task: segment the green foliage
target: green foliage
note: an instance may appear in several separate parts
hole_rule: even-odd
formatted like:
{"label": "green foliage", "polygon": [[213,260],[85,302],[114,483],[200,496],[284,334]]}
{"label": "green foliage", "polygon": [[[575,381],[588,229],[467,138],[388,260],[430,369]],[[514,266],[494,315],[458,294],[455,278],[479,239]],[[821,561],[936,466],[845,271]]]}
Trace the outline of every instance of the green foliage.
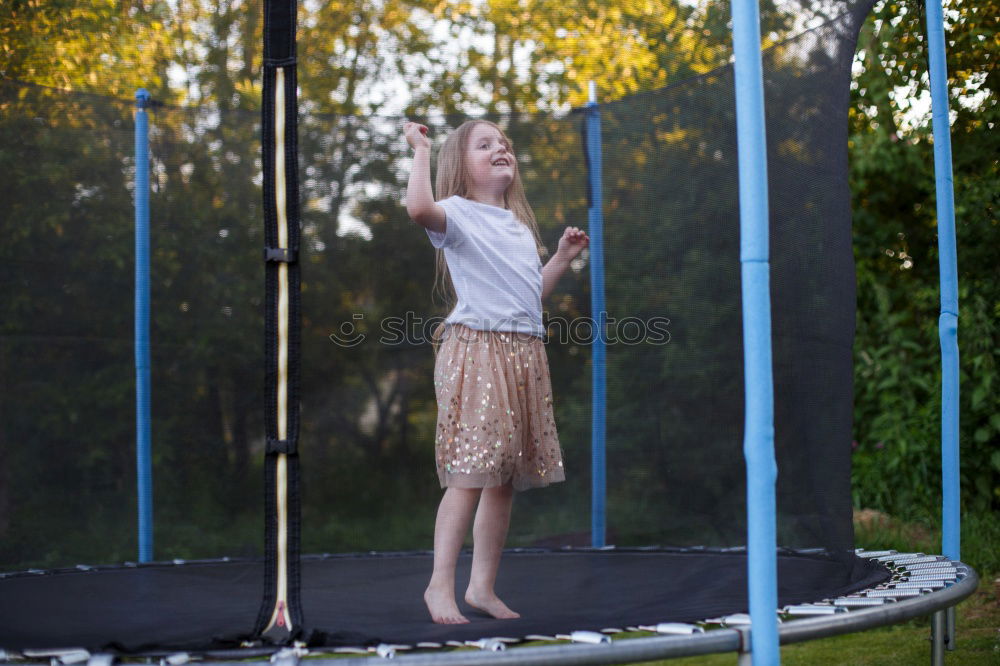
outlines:
{"label": "green foliage", "polygon": [[[875,508],[903,518],[919,518],[940,513],[940,366],[937,327],[939,303],[935,181],[930,116],[907,118],[908,100],[927,92],[922,2],[883,2],[867,22],[857,45],[864,70],[856,79],[851,112],[851,185],[854,202],[854,243],[858,282],[858,325],[855,349],[855,416],[854,505]],[[990,66],[990,51],[997,39],[998,3],[952,2],[948,8],[956,12],[948,32],[950,106],[955,117],[951,127],[959,274],[959,324],[963,509],[980,514],[1000,508],[1000,461],[995,444],[1000,440],[1000,400],[997,395],[1000,342],[996,322],[1000,309],[1000,283],[996,279],[1000,230],[998,219],[998,135],[992,128],[1000,118],[996,95],[988,95],[974,104],[968,97],[981,76],[981,90],[997,90],[996,69]]]}
{"label": "green foliage", "polygon": [[172,19],[167,2],[117,2],[113,0],[12,0],[0,4],[0,77],[25,80],[53,87],[89,90],[121,98],[131,98],[138,87],[150,89],[158,99],[166,86],[166,71],[171,59],[172,35],[165,27]]}

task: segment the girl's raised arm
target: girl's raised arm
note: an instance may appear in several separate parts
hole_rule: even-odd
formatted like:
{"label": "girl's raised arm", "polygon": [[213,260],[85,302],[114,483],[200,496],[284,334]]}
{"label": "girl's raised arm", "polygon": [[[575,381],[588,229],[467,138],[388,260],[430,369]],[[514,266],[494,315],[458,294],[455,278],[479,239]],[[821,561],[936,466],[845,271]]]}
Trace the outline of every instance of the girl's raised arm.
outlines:
{"label": "girl's raised arm", "polygon": [[409,215],[413,221],[432,231],[441,232],[446,231],[446,215],[444,209],[434,201],[430,177],[430,141],[426,135],[428,127],[412,122],[405,122],[403,129],[408,143],[414,150],[413,163],[408,182],[406,207]]}

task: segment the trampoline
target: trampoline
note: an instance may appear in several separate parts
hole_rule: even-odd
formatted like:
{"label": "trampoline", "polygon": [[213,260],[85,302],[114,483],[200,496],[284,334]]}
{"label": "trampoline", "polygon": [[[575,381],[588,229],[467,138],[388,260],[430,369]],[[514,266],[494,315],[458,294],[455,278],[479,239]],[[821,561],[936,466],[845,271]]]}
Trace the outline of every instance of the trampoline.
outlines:
{"label": "trampoline", "polygon": [[[472,641],[494,636],[558,635],[574,630],[595,631],[615,627],[628,617],[630,625],[698,621],[746,608],[746,558],[738,554],[625,549],[545,551],[539,549],[505,553],[503,584],[498,592],[513,604],[533,611],[510,622],[471,612],[469,625],[447,626],[428,623],[422,597],[432,553],[308,556],[302,559],[303,612],[312,630],[302,637],[309,646],[343,647]],[[142,566],[21,576],[0,580],[5,599],[19,599],[17,614],[6,615],[0,641],[8,650],[43,647],[52,641],[51,629],[38,621],[55,605],[59,607],[61,647],[84,647],[92,652],[117,651],[131,653],[236,648],[247,638],[258,608],[263,567],[260,561],[215,562]],[[778,590],[783,606],[814,601],[818,596],[847,594],[859,585],[872,587],[886,578],[885,568],[870,564],[852,579],[844,578],[842,565],[789,553],[779,558],[779,576],[796,584]],[[461,557],[457,575],[468,576],[471,557]],[[652,587],[665,571],[671,571],[671,577]]]}
{"label": "trampoline", "polygon": [[[303,611],[311,629],[297,643],[318,654],[379,652],[383,656],[414,649],[470,646],[493,651],[525,639],[554,641],[564,637],[594,643],[594,637],[629,631],[685,635],[673,645],[649,646],[649,656],[680,656],[735,648],[726,641],[743,641],[720,627],[745,627],[749,618],[732,610],[746,608],[746,558],[741,552],[652,548],[568,549],[513,549],[505,553],[505,572],[497,591],[515,607],[532,608],[532,614],[516,620],[496,620],[474,610],[467,625],[435,625],[427,621],[422,595],[432,557],[430,552],[310,555],[302,557]],[[206,659],[272,655],[277,648],[263,645],[247,630],[255,622],[263,561],[230,559],[92,567],[0,574],[0,589],[6,601],[0,640],[8,654],[32,658],[71,657],[84,653],[165,657],[193,652]],[[778,555],[780,615],[789,619],[808,617],[782,626],[787,641],[830,635],[921,615],[964,599],[977,587],[975,571],[937,556],[889,552],[862,553],[857,570],[845,577],[843,564],[809,554],[786,552]],[[425,655],[428,663],[477,663],[476,655]],[[468,576],[471,557],[460,557],[457,576]],[[48,621],[57,607],[59,627]]]}
{"label": "trampoline", "polygon": [[[11,297],[4,305],[2,464],[22,473],[10,476],[0,561],[0,649],[3,657],[56,658],[65,663],[139,655],[184,660],[268,656],[287,664],[306,654],[369,653],[470,646],[483,652],[405,655],[414,663],[595,663],[748,648],[747,488],[743,454],[744,376],[737,154],[733,70],[728,66],[645,93],[561,115],[509,114],[493,118],[512,138],[545,242],[584,218],[603,225],[602,256],[582,257],[548,304],[548,351],[568,481],[518,495],[496,590],[523,617],[501,621],[473,612],[468,625],[434,625],[421,601],[431,568],[430,537],[439,492],[432,465],[431,252],[401,206],[407,155],[397,118],[300,114],[296,101],[294,18],[269,2],[264,117],[234,109],[151,109],[151,422],[156,531],[134,536],[133,450],[137,428],[131,300],[133,143],[132,108],[125,102],[2,80],[4,158],[16,184],[8,213],[34,221],[0,250]],[[952,606],[975,590],[977,577],[955,557],[854,550],[850,489],[854,288],[846,143],[848,89],[857,34],[873,2],[839,2],[812,28],[763,51],[770,221],[777,527],[777,609],[783,621],[780,640],[793,641],[883,624]],[[512,651],[497,657],[507,643],[539,639],[600,643]],[[465,118],[414,116],[440,138]],[[624,631],[679,635],[604,644]],[[115,565],[75,565],[82,561],[122,562],[139,545],[142,561]],[[459,559],[458,583],[468,576],[469,552]],[[598,264],[607,281],[591,280]]]}

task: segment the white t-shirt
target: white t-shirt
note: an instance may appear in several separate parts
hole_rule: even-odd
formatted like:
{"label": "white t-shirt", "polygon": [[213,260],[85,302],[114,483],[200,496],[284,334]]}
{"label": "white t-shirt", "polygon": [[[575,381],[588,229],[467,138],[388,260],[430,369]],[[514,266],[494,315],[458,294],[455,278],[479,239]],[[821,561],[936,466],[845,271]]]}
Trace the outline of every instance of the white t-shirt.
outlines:
{"label": "white t-shirt", "polygon": [[509,210],[455,196],[437,202],[446,212],[446,229],[443,233],[427,230],[432,246],[443,249],[458,300],[456,306],[446,319],[445,324],[460,323],[477,330],[512,331],[543,337],[541,298],[542,282],[541,265],[533,233]]}

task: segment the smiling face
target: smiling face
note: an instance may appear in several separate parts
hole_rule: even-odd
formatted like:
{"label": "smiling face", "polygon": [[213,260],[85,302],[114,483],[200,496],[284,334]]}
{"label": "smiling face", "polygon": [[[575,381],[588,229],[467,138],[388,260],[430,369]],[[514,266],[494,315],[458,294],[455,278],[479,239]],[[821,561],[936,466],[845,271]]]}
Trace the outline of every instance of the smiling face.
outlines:
{"label": "smiling face", "polygon": [[469,184],[475,193],[484,195],[490,199],[501,196],[513,181],[516,173],[516,162],[509,143],[498,129],[486,123],[479,123],[471,131],[466,149],[465,162],[471,182]]}

